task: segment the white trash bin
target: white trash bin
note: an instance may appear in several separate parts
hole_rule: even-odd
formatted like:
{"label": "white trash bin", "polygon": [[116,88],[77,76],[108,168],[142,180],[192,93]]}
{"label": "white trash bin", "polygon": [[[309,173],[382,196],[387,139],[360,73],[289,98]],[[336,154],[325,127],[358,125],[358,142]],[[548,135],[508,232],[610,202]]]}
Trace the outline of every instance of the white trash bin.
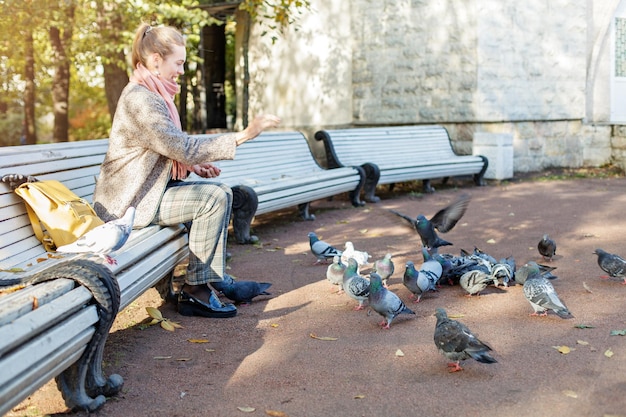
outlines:
{"label": "white trash bin", "polygon": [[514,177],[513,154],[513,135],[506,133],[475,132],[473,139],[473,155],[482,155],[488,158],[488,167],[484,175],[484,179],[491,179],[502,180]]}

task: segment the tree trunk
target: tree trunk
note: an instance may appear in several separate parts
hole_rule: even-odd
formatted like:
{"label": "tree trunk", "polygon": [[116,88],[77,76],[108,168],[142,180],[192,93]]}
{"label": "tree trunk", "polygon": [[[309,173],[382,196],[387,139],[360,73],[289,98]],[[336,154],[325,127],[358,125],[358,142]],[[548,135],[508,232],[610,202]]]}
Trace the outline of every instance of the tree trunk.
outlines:
{"label": "tree trunk", "polygon": [[55,72],[53,78],[52,92],[54,120],[53,135],[53,142],[67,142],[69,138],[69,97],[70,75],[70,59],[68,55],[71,44],[75,6],[72,1],[65,11],[65,27],[62,29],[57,26],[50,26],[49,33],[52,47],[54,54],[54,62]]}
{"label": "tree trunk", "polygon": [[225,75],[226,70],[225,47],[226,42],[225,31],[225,25],[210,25],[202,28],[203,61],[204,77],[206,97],[207,126],[209,129],[214,128],[226,128],[226,119]]}
{"label": "tree trunk", "polygon": [[35,80],[34,47],[32,30],[25,28],[24,39],[24,45],[25,67],[24,72],[25,78],[24,101],[24,140],[23,144],[35,144],[37,141],[36,128],[35,111],[36,91]]}
{"label": "tree trunk", "polygon": [[124,30],[123,22],[121,17],[121,13],[116,10],[118,6],[116,2],[103,1],[98,6],[97,25],[98,23],[99,32],[102,36],[103,43],[99,52],[103,62],[105,89],[109,113],[112,119],[113,119],[119,99],[124,88],[128,83],[128,73],[126,69],[127,64],[124,52],[110,47],[113,45],[121,45],[123,41],[120,35]]}

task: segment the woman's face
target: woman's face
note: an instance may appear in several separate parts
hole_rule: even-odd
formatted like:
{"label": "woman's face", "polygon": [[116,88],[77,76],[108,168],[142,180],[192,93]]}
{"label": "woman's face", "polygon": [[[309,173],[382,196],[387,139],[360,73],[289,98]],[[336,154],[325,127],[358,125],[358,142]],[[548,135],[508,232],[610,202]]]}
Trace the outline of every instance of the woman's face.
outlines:
{"label": "woman's face", "polygon": [[178,76],[184,74],[184,64],[186,60],[186,49],[184,46],[174,45],[172,49],[172,53],[164,57],[157,55],[156,60],[157,67],[155,69],[159,73],[162,78],[169,80],[176,83]]}

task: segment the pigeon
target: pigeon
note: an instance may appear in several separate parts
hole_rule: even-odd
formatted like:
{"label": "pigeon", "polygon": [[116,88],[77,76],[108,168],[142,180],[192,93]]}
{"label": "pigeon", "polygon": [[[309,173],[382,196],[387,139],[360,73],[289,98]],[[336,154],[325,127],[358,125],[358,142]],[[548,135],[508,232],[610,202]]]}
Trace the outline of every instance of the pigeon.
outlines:
{"label": "pigeon", "polygon": [[437,286],[442,276],[443,272],[443,267],[441,262],[435,259],[425,247],[422,248],[422,253],[424,260],[421,266],[419,271],[420,275],[425,275],[429,281],[431,290],[437,291]]}
{"label": "pigeon", "polygon": [[481,341],[471,332],[469,328],[459,321],[449,319],[445,310],[439,307],[435,314],[437,321],[434,334],[434,341],[440,353],[448,359],[454,361],[447,366],[451,367],[450,372],[456,372],[464,369],[459,365],[461,361],[471,358],[479,362],[488,364],[498,362],[489,353],[493,349],[488,345]]}
{"label": "pigeon", "polygon": [[359,251],[355,249],[353,243],[349,241],[345,242],[345,247],[341,257],[342,262],[347,263],[349,258],[353,258],[357,261],[358,267],[357,271],[359,271],[362,266],[369,264],[369,259],[372,256],[367,253],[363,251]]}
{"label": "pigeon", "polygon": [[333,262],[327,267],[326,277],[329,282],[334,285],[338,285],[340,288],[338,293],[343,293],[343,276],[347,266],[341,262],[340,256],[335,255],[333,258]]}
{"label": "pigeon", "polygon": [[551,261],[556,253],[556,242],[550,238],[548,234],[544,234],[542,238],[539,242],[537,248],[538,246],[538,252],[543,256],[544,260]]}
{"label": "pigeon", "polygon": [[554,279],[559,278],[551,272],[557,268],[540,264],[533,261],[529,261],[515,272],[514,277],[516,283],[522,285],[524,284],[526,280],[529,275],[534,269],[534,267],[537,267],[541,276],[547,279]]}
{"label": "pigeon", "polygon": [[423,246],[430,250],[443,246],[448,246],[453,244],[438,237],[435,229],[442,233],[445,233],[452,229],[464,214],[470,201],[470,195],[464,194],[448,206],[440,210],[429,220],[425,216],[421,214],[415,219],[394,210],[389,210],[393,213],[407,220],[414,228],[420,236]]}
{"label": "pigeon", "polygon": [[538,265],[527,263],[525,266],[529,267],[529,273],[523,285],[523,292],[525,297],[532,307],[534,311],[530,316],[546,316],[548,311],[551,310],[564,319],[572,318],[573,316],[564,304],[559,298],[552,284],[546,278],[541,275]]}
{"label": "pigeon", "polygon": [[97,255],[104,259],[106,263],[112,265],[117,264],[117,261],[108,255],[110,253],[121,248],[126,242],[131,233],[135,214],[135,208],[131,206],[126,211],[122,218],[116,219],[100,225],[89,231],[74,242],[57,248],[57,252],[68,253],[92,253]]}
{"label": "pigeon", "polygon": [[349,297],[359,302],[359,305],[354,310],[360,310],[364,308],[363,304],[368,298],[370,290],[370,284],[369,280],[361,276],[357,271],[358,266],[356,260],[353,258],[349,258],[346,269],[344,272],[343,281],[343,289]]}
{"label": "pigeon", "polygon": [[598,256],[597,261],[601,269],[609,275],[609,277],[619,278],[623,278],[624,280],[622,284],[626,285],[626,260],[619,256],[618,255],[609,253],[601,249],[597,249],[593,252]]}
{"label": "pigeon", "polygon": [[225,275],[223,281],[219,282],[212,282],[211,284],[214,289],[222,293],[226,297],[236,303],[240,303],[247,304],[252,302],[252,299],[260,295],[270,295],[272,294],[266,291],[273,284],[265,282],[245,281],[234,280],[230,275]]}
{"label": "pigeon", "polygon": [[374,272],[370,273],[370,289],[368,299],[369,307],[385,318],[380,324],[385,329],[389,329],[392,321],[395,317],[401,314],[415,314],[415,312],[408,308],[396,294],[383,286],[381,276]]}
{"label": "pigeon", "polygon": [[317,235],[313,232],[309,232],[308,235],[310,247],[312,253],[317,259],[316,264],[329,259],[333,259],[334,255],[341,256],[342,252],[337,249],[326,242],[319,239]]}
{"label": "pigeon", "polygon": [[432,283],[425,274],[421,274],[415,267],[413,261],[408,261],[405,266],[405,271],[403,275],[403,285],[412,293],[411,297],[414,301],[416,303],[420,302],[422,295],[432,288]]}
{"label": "pigeon", "polygon": [[508,288],[509,283],[513,278],[515,274],[516,270],[516,265],[513,256],[509,256],[509,257],[501,259],[497,264],[493,265],[491,275],[494,279],[493,284],[497,287],[501,285]]}
{"label": "pigeon", "polygon": [[489,284],[493,283],[494,279],[491,275],[479,270],[473,270],[469,271],[462,275],[459,282],[460,286],[468,292],[467,296],[471,297],[471,296],[475,295],[479,296],[481,291],[483,291]]}
{"label": "pigeon", "polygon": [[389,278],[393,275],[395,268],[394,264],[392,260],[392,253],[387,253],[383,258],[375,261],[374,264],[373,271],[380,275],[384,286],[387,287],[387,282]]}

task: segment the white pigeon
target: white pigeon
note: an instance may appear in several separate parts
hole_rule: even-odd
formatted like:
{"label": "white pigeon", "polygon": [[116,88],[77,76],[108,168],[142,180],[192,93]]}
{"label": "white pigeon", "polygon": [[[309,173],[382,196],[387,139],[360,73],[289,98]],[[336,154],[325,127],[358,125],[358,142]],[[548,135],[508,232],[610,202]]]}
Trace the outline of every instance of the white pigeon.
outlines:
{"label": "white pigeon", "polygon": [[339,256],[335,255],[333,258],[333,263],[329,264],[327,269],[326,276],[327,279],[331,284],[339,286],[339,294],[343,293],[343,276],[347,266],[342,263]]}
{"label": "white pigeon", "polygon": [[358,268],[357,272],[360,272],[361,267],[370,264],[369,259],[371,256],[367,252],[361,251],[356,250],[352,242],[348,241],[345,244],[345,249],[341,256],[341,261],[346,264],[351,257],[357,261]]}
{"label": "white pigeon", "polygon": [[68,253],[92,253],[97,255],[104,259],[107,263],[112,265],[117,263],[115,259],[111,258],[108,254],[121,248],[126,242],[132,230],[135,214],[135,207],[129,207],[122,218],[117,219],[110,221],[91,230],[74,242],[57,248],[57,252]]}

